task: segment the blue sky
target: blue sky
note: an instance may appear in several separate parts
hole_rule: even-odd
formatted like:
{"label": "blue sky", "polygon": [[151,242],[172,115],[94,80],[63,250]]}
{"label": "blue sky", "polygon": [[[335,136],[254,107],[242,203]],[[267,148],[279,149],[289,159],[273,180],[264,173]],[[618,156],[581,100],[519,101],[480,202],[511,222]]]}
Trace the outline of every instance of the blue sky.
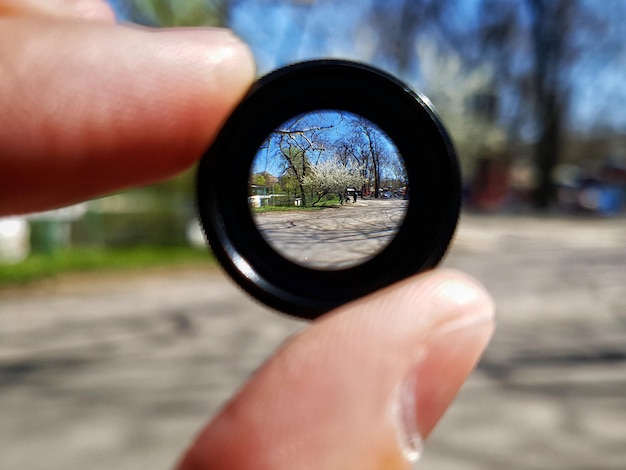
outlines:
{"label": "blue sky", "polygon": [[[328,0],[319,0],[312,6],[295,5],[269,1],[241,0],[233,11],[231,27],[251,45],[261,73],[265,73],[277,67],[301,60],[323,57],[339,57],[368,62],[372,62],[372,38],[359,26],[365,13],[378,0],[360,0],[339,2]],[[626,28],[623,23],[626,16],[626,0],[586,0],[585,7],[591,9],[609,25],[600,33],[623,47],[615,54],[607,54],[602,42],[589,41],[585,53],[575,58],[571,74],[566,78],[573,91],[569,118],[577,130],[585,131],[599,125],[612,128],[619,132],[626,132]],[[471,28],[477,20],[475,8],[476,0],[459,0],[457,8],[450,12],[449,19],[456,28]],[[411,75],[399,77],[418,89],[423,89],[417,69],[413,69]],[[384,61],[372,64],[384,68],[391,67]]]}
{"label": "blue sky", "polygon": [[314,7],[300,4],[290,5],[260,1],[254,2],[249,0],[240,2],[233,12],[231,26],[239,35],[251,45],[261,74],[281,66],[298,61],[323,57],[337,57],[355,60],[367,60],[367,43],[357,41],[355,28],[362,16],[369,8],[370,1],[338,2],[334,5],[324,1],[318,1]]}
{"label": "blue sky", "polygon": [[[257,61],[259,73],[264,74],[280,66],[303,60],[324,57],[338,57],[372,63],[393,73],[392,63],[372,54],[377,39],[365,25],[364,17],[374,4],[383,0],[319,0],[315,1],[237,0],[231,12],[231,28],[250,44]],[[586,52],[574,58],[573,70],[566,79],[573,92],[569,118],[577,130],[584,132],[596,127],[609,127],[618,132],[626,132],[626,28],[623,23],[626,16],[626,0],[583,0],[583,6],[600,18],[605,25],[596,37],[578,38],[586,41]],[[453,28],[471,28],[477,21],[475,6],[479,0],[459,0],[455,7],[446,13]],[[423,89],[417,63],[402,79],[418,89]],[[604,45],[608,39],[619,46],[609,53]],[[110,0],[113,5],[120,4],[125,0]],[[445,42],[445,38],[434,39]]]}
{"label": "blue sky", "polygon": [[[291,131],[296,130],[311,129],[310,133],[305,131],[305,140],[296,135],[294,143],[319,145],[319,149],[307,150],[308,161],[313,164],[334,158],[335,146],[345,143],[349,143],[349,139],[354,137],[354,119],[365,119],[348,112],[339,112],[332,110],[321,110],[294,117],[281,125],[278,129]],[[275,138],[268,139],[268,145],[259,150],[254,160],[252,169],[253,173],[267,172],[275,176],[281,176],[285,168],[285,161],[280,148],[280,135]],[[389,158],[388,167],[392,167],[393,163],[401,161],[399,151],[391,139],[377,126],[369,121],[365,120],[384,153]],[[287,145],[291,144],[291,141],[287,140]],[[366,144],[363,139],[360,144]],[[319,133],[319,138],[314,137]]]}

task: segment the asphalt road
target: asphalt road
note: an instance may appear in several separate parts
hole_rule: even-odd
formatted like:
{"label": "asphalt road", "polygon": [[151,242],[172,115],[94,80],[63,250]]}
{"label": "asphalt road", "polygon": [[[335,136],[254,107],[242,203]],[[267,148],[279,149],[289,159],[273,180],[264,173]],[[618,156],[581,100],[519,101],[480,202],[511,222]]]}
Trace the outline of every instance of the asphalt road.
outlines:
{"label": "asphalt road", "polygon": [[[268,311],[237,289],[215,269],[151,270],[140,274],[73,276],[0,293],[0,469],[168,469],[201,425],[256,367],[291,333],[307,325]],[[483,361],[429,441],[418,468],[457,469],[624,469],[626,460],[626,219],[540,219],[528,217],[464,216],[457,239],[445,264],[467,270],[485,283],[498,302],[498,330]]]}
{"label": "asphalt road", "polygon": [[329,207],[318,210],[274,212],[263,212],[255,214],[255,222],[267,242],[284,257],[305,266],[326,269],[336,269],[354,266],[366,261],[381,251],[393,238],[400,226],[405,214],[408,201],[395,199],[358,199],[356,203],[349,202],[339,207]]}

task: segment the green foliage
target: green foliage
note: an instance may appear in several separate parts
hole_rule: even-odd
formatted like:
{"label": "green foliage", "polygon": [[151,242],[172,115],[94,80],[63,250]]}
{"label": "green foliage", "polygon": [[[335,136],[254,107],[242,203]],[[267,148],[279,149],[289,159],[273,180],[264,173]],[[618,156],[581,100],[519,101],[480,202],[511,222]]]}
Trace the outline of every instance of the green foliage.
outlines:
{"label": "green foliage", "polygon": [[127,4],[129,20],[149,26],[220,26],[225,24],[227,13],[227,2],[222,0],[129,0]]}
{"label": "green foliage", "polygon": [[262,186],[266,186],[267,184],[266,176],[260,173],[258,173],[254,175],[252,179],[253,179],[252,183],[256,185]]}
{"label": "green foliage", "polygon": [[[187,230],[189,222],[194,218],[193,208],[182,205],[175,207],[166,206],[161,209],[150,206],[155,202],[150,198],[139,198],[136,192],[129,194],[122,194],[115,196],[121,203],[136,204],[136,208],[127,211],[109,212],[88,212],[86,216],[76,221],[71,224],[71,243],[76,246],[94,245],[107,246],[139,246],[143,245],[176,246],[185,245],[187,241]],[[35,243],[34,248],[40,245]]]}
{"label": "green foliage", "polygon": [[[324,209],[326,207],[322,204],[315,206],[297,206],[293,205],[275,206],[270,205],[252,208],[251,209],[252,213],[276,212],[299,211],[315,211]],[[331,205],[338,205],[338,198],[337,200],[337,204],[333,204]],[[327,204],[330,206],[331,204]]]}
{"label": "green foliage", "polygon": [[53,255],[34,254],[19,264],[13,265],[0,265],[0,287],[19,284],[52,277],[66,273],[143,269],[153,267],[169,267],[187,265],[214,265],[214,258],[208,251],[184,247],[164,247],[145,246],[141,247],[108,249],[84,248],[58,251]]}
{"label": "green foliage", "polygon": [[339,196],[335,194],[328,194],[321,197],[314,207],[326,208],[340,206],[341,202]]}

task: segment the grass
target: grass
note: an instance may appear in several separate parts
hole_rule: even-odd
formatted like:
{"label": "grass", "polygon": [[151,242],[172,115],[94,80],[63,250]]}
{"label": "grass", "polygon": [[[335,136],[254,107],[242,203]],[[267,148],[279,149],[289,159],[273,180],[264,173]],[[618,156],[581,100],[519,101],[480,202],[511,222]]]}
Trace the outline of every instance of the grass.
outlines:
{"label": "grass", "polygon": [[139,247],[111,248],[107,249],[91,248],[81,248],[59,251],[51,255],[33,254],[20,263],[12,265],[0,265],[0,287],[22,284],[67,273],[142,269],[147,268],[164,266],[197,265],[211,265],[215,263],[213,256],[206,250],[196,249],[189,247],[167,247],[145,246]]}
{"label": "grass", "polygon": [[264,206],[257,208],[251,208],[253,213],[276,212],[281,212],[304,211],[312,211],[321,210],[325,208],[325,206]]}
{"label": "grass", "polygon": [[337,207],[341,205],[338,198],[331,198],[333,199],[322,200],[318,202],[313,206],[297,206],[293,205],[283,206],[274,206],[270,205],[266,206],[262,206],[257,208],[253,207],[251,209],[253,213],[275,212],[296,211],[313,211],[322,210],[326,208],[333,207]]}

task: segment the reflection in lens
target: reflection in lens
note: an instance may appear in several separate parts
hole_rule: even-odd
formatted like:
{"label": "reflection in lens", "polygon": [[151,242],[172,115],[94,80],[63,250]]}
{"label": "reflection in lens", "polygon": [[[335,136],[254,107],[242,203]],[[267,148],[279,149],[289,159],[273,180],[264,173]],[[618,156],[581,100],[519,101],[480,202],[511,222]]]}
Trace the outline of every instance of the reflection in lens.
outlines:
{"label": "reflection in lens", "polygon": [[336,270],[361,264],[377,254],[393,239],[403,220],[408,202],[408,179],[401,156],[391,139],[371,121],[350,112],[330,110],[320,110],[299,115],[278,126],[267,138],[257,152],[252,165],[249,184],[249,204],[259,231],[274,250],[291,261],[310,268]]}

